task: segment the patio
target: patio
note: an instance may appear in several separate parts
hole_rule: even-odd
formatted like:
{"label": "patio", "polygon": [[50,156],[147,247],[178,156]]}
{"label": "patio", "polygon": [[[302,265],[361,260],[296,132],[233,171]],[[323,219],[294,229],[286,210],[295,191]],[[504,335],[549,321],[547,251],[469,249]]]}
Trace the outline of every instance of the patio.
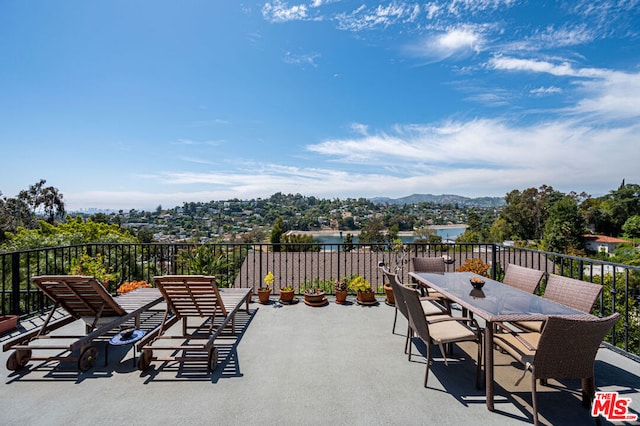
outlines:
{"label": "patio", "polygon": [[[110,347],[108,365],[104,365],[104,343],[98,343],[100,354],[95,367],[83,374],[78,374],[75,363],[43,363],[32,360],[25,371],[8,372],[4,366],[9,353],[2,353],[0,372],[3,407],[0,418],[2,424],[202,424],[426,424],[433,421],[443,425],[476,424],[507,425],[532,423],[529,375],[516,388],[515,381],[522,376],[522,370],[513,366],[511,357],[496,352],[496,412],[488,412],[483,392],[474,387],[473,344],[457,349],[446,367],[437,350],[427,389],[423,388],[424,359],[415,352],[410,363],[403,352],[405,320],[400,316],[396,334],[390,333],[395,309],[382,303],[383,297],[378,295],[379,305],[371,307],[330,303],[326,307],[312,308],[302,303],[285,307],[273,299],[270,305],[251,304],[249,315],[241,311],[237,317],[238,336],[220,339],[221,361],[214,373],[208,377],[205,365],[154,362],[149,370],[141,372],[133,367],[130,347]],[[590,412],[580,404],[580,380],[571,380],[559,385],[554,381],[538,388],[540,420],[542,424],[593,424]],[[616,391],[630,400],[633,413],[640,413],[640,368],[639,363],[602,347],[596,363],[597,391]]]}

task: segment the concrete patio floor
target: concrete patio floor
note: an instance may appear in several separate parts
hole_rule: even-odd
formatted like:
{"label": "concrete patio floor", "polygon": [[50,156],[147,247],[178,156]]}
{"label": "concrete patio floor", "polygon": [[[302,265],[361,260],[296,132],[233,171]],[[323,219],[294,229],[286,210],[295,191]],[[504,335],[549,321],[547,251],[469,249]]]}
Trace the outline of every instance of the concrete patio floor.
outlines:
{"label": "concrete patio floor", "polygon": [[[149,370],[140,373],[132,364],[133,351],[126,347],[110,347],[108,365],[104,365],[104,342],[97,342],[101,354],[95,366],[85,373],[77,373],[76,363],[31,361],[25,369],[18,372],[8,372],[4,366],[9,353],[1,353],[0,424],[13,425],[112,424],[218,424],[355,425],[424,424],[453,425],[467,424],[508,425],[532,423],[529,374],[516,388],[515,382],[523,373],[509,357],[496,352],[496,412],[486,410],[484,391],[475,389],[475,349],[472,344],[457,348],[447,367],[436,349],[427,389],[422,386],[425,368],[424,349],[420,344],[409,362],[403,351],[406,322],[400,315],[395,335],[391,333],[394,308],[381,303],[377,306],[337,305],[331,300],[325,307],[313,308],[302,303],[286,306],[274,301],[269,305],[250,304],[250,313],[238,313],[238,334],[218,340],[221,353],[220,362],[212,375],[207,375],[205,365],[155,362]],[[580,380],[570,380],[538,387],[541,424],[566,425],[594,424],[589,411],[580,404]],[[631,412],[640,413],[640,364],[603,347],[599,352],[596,365],[596,384],[599,391],[617,391],[631,401]],[[70,328],[83,326],[76,322]]]}

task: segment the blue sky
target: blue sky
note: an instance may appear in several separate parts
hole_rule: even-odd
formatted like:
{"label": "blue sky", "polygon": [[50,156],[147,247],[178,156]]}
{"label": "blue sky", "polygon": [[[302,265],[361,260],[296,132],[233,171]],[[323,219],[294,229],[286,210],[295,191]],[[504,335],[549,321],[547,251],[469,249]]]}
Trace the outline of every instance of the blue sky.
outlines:
{"label": "blue sky", "polygon": [[549,185],[564,192],[574,191],[599,196],[617,188],[621,181],[640,183],[640,0],[539,1],[497,0],[404,1],[330,0],[282,1],[111,0],[102,2],[1,0],[0,5],[0,141],[3,161],[0,170],[0,191],[9,198],[42,178],[62,192],[68,208],[152,209],[157,206],[174,207],[184,202],[267,197],[278,191],[330,198],[387,196],[400,197],[415,193],[503,196],[511,190]]}

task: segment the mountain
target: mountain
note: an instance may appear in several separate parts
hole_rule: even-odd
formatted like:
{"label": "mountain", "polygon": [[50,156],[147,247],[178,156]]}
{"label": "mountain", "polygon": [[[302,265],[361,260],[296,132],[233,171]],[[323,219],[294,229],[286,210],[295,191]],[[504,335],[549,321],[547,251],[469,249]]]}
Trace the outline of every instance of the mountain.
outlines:
{"label": "mountain", "polygon": [[377,204],[414,204],[426,202],[442,205],[443,204],[450,204],[467,207],[501,207],[505,205],[505,201],[503,197],[484,197],[472,198],[450,194],[435,195],[429,194],[413,194],[408,196],[396,199],[385,197],[379,197],[371,198],[370,201]]}

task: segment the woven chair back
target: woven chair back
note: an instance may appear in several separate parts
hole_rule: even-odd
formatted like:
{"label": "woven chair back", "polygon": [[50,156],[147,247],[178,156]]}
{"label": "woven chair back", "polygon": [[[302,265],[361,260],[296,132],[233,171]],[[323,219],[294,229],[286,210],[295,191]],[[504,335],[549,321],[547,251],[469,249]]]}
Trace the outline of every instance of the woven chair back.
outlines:
{"label": "woven chair back", "polygon": [[593,376],[594,364],[598,349],[606,334],[613,326],[619,317],[618,312],[605,318],[583,319],[571,319],[564,317],[550,317],[547,321],[540,338],[533,362],[536,379],[552,378],[556,379],[567,378],[587,378]]}

